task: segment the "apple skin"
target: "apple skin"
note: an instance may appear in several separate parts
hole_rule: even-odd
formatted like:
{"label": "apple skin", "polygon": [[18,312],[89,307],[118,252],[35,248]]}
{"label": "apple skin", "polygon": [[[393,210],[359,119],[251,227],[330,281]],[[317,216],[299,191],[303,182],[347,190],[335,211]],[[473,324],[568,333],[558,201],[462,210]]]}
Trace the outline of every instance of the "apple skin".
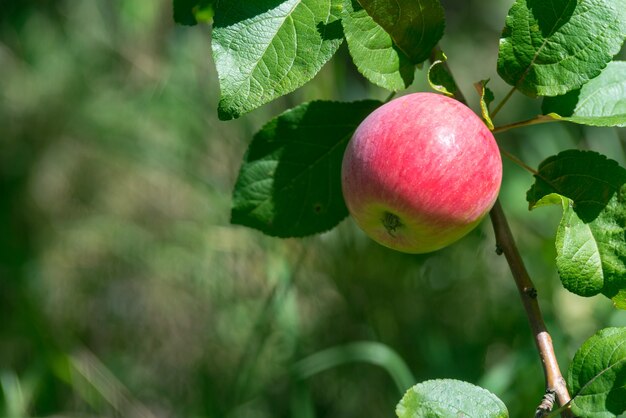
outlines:
{"label": "apple skin", "polygon": [[342,190],[349,211],[356,222],[372,239],[385,246],[405,253],[425,253],[440,249],[458,240],[474,228],[489,211],[497,199],[502,177],[502,162],[498,147],[492,134],[479,117],[464,104],[442,95],[431,93],[414,93],[392,100],[372,112],[356,129],[346,149],[342,164]]}

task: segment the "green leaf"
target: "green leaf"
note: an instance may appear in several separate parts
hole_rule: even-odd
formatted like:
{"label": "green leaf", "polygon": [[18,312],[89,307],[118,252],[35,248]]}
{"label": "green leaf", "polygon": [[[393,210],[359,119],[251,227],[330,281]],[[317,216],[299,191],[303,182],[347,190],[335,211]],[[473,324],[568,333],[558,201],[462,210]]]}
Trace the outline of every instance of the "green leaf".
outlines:
{"label": "green leaf", "polygon": [[534,184],[527,192],[527,199],[530,209],[540,206],[540,202],[545,196],[555,193],[568,198],[574,201],[574,210],[581,219],[586,222],[591,222],[605,209],[611,199],[626,181],[626,169],[622,168],[616,161],[611,160],[600,154],[592,151],[566,150],[545,160],[539,165]]}
{"label": "green leaf", "polygon": [[619,328],[615,327],[603,329],[587,340],[576,353],[568,373],[568,385],[573,396],[571,404],[571,409],[576,416],[588,418],[604,418],[615,417],[626,411],[626,328]]}
{"label": "green leaf", "polygon": [[450,73],[445,63],[447,59],[446,55],[441,51],[437,51],[434,58],[435,58],[428,70],[428,81],[430,85],[434,90],[446,95],[452,97],[458,92],[458,88],[454,79]]}
{"label": "green leaf", "polygon": [[236,118],[276,98],[291,92],[312,79],[337,50],[343,39],[341,24],[339,19],[341,0],[258,0],[252,1],[222,0],[217,3],[217,7],[213,30],[212,48],[221,91],[218,113],[219,119],[226,120]]}
{"label": "green leaf", "polygon": [[254,137],[248,149],[236,183],[233,197],[232,222],[258,229],[269,235],[281,237],[300,237],[329,230],[348,215],[341,189],[341,167],[344,150],[354,130],[365,117],[382,103],[375,101],[365,101],[350,103],[316,101],[303,104],[282,114],[265,125]]}
{"label": "green leaf", "polygon": [[623,298],[626,285],[626,186],[622,186],[599,216],[593,222],[583,222],[572,208],[572,201],[564,199],[563,204],[564,214],[557,231],[556,242],[557,257],[556,262],[558,271],[564,287],[570,291],[581,296],[591,296],[601,293],[612,299],[617,308],[624,308]]}
{"label": "green leaf", "polygon": [[440,379],[436,380],[430,380],[416,385],[408,390],[396,408],[396,413],[399,418],[423,418],[448,417],[505,418],[509,416],[505,405],[499,398],[487,390],[466,382],[450,379]]}
{"label": "green leaf", "polygon": [[481,111],[483,119],[490,130],[494,130],[494,126],[490,116],[489,109],[490,104],[494,101],[494,94],[487,86],[489,79],[475,83],[474,85],[480,96],[480,103]]}
{"label": "green leaf", "polygon": [[571,200],[563,198],[563,216],[558,228],[555,242],[557,251],[556,263],[560,278],[565,288],[572,292],[581,296],[593,296],[601,292],[604,286],[604,274],[599,246],[591,226],[583,222],[571,208]]}
{"label": "green leaf", "polygon": [[562,96],[552,97],[547,97],[543,100],[542,109],[543,113],[553,118],[580,124],[596,126],[626,126],[626,61],[615,61],[608,64],[601,74],[584,85],[579,89],[574,90]]}
{"label": "green leaf", "polygon": [[202,22],[210,23],[213,17],[214,0],[173,0],[173,15],[174,21],[178,24],[192,26]]}
{"label": "green leaf", "polygon": [[624,310],[626,310],[626,289],[620,289],[612,298],[612,300],[616,308]]}
{"label": "green leaf", "polygon": [[561,203],[563,208],[563,215],[556,234],[557,268],[564,287],[570,291],[581,296],[591,296],[601,293],[612,299],[617,308],[626,308],[625,298],[626,292],[626,170],[613,161],[595,152],[568,150],[547,159],[540,164],[535,183],[526,194],[530,209],[548,204]]}
{"label": "green leaf", "polygon": [[389,1],[367,0],[358,0],[367,13],[389,34],[395,43],[410,59],[415,64],[419,64],[429,58],[431,52],[443,35],[445,24],[445,15],[439,0],[401,0]]}
{"label": "green leaf", "polygon": [[415,67],[408,57],[394,44],[390,35],[368,15],[356,0],[343,0],[342,22],[345,36],[351,56],[358,70],[372,83],[389,90],[396,91],[407,88],[413,82]]}
{"label": "green leaf", "polygon": [[500,42],[498,62],[498,72],[503,79],[523,93],[530,96],[552,96],[561,95],[578,88],[598,75],[612,58],[620,49],[626,34],[626,0],[588,0],[584,1],[564,0],[517,0],[508,13]]}

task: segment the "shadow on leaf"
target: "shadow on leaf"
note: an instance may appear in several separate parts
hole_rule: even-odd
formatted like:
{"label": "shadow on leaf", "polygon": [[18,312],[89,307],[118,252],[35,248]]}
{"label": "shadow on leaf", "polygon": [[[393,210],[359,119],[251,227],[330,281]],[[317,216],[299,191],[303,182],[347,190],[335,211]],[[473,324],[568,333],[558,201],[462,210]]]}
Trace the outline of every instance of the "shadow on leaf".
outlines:
{"label": "shadow on leaf", "polygon": [[331,40],[342,39],[344,35],[341,20],[335,20],[329,23],[319,22],[316,26],[318,31],[320,35],[323,40]]}
{"label": "shadow on leaf", "polygon": [[215,26],[220,27],[227,27],[265,13],[280,6],[285,1],[281,0],[258,0],[246,2],[238,0],[221,0],[216,3]]}
{"label": "shadow on leaf", "polygon": [[545,97],[542,103],[542,114],[555,113],[563,117],[568,117],[573,115],[579,101],[579,97],[581,92],[580,88],[569,92],[564,95],[549,97]]}
{"label": "shadow on leaf", "polygon": [[[579,2],[567,0],[555,0],[547,2],[544,0],[527,0],[527,6],[531,13],[543,37],[546,38],[552,36],[556,31],[570,20]],[[532,31],[532,27],[529,29]]]}

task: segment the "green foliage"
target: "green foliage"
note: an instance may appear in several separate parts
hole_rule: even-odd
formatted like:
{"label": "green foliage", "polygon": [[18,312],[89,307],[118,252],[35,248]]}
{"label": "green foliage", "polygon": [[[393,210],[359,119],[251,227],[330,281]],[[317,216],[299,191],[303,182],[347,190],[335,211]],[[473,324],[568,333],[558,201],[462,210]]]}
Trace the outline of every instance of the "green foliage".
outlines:
{"label": "green foliage", "polygon": [[447,68],[444,64],[447,60],[446,54],[438,50],[428,71],[428,81],[430,85],[434,90],[451,97],[458,92],[458,87],[454,79]]}
{"label": "green foliage", "polygon": [[574,210],[583,221],[591,222],[605,209],[609,202],[626,182],[626,170],[615,161],[593,151],[567,150],[545,159],[539,166],[535,176],[535,183],[528,191],[526,196],[530,209],[540,206],[544,203],[556,203],[542,200],[547,196],[555,193],[573,200],[574,204]]}
{"label": "green foliage", "polygon": [[578,89],[571,91],[563,96],[547,97],[543,100],[542,112],[556,119],[564,120],[580,124],[596,126],[626,126],[626,61],[614,61],[609,63],[599,76],[593,79]]}
{"label": "green foliage", "polygon": [[586,341],[576,353],[568,373],[568,385],[573,397],[571,404],[572,411],[578,416],[585,418],[606,418],[615,417],[626,411],[626,328],[613,327],[601,330]]}
{"label": "green foliage", "polygon": [[556,234],[557,266],[562,283],[567,290],[582,296],[591,296],[601,293],[614,300],[617,307],[626,308],[623,292],[626,288],[626,170],[613,161],[595,152],[569,150],[547,159],[540,164],[535,183],[526,194],[530,209],[547,204],[562,203],[563,209],[563,216]]}
{"label": "green foliage", "polygon": [[443,35],[445,24],[445,15],[439,0],[399,0],[395,1],[357,0],[367,12],[391,37],[395,43],[411,60],[415,64],[419,64],[426,60]]}
{"label": "green foliage", "polygon": [[626,34],[626,0],[597,0],[581,1],[559,0],[517,0],[509,11],[500,42],[498,62],[498,72],[503,79],[523,93],[530,96],[551,96],[562,95],[581,86],[598,75],[620,49]]}
{"label": "green foliage", "polygon": [[626,202],[626,187],[622,187],[615,199],[611,200],[605,210],[592,222],[583,222],[571,207],[571,202],[566,199],[563,200],[563,217],[557,231],[556,240],[557,257],[556,262],[560,277],[564,287],[572,292],[582,296],[592,296],[600,292],[606,296],[613,299],[616,306],[626,310],[626,305],[623,292],[626,288],[626,264],[623,256],[626,252],[626,246],[624,235],[626,215],[624,209]]}
{"label": "green foliage", "polygon": [[203,22],[207,23],[211,21],[213,16],[213,11],[215,0],[173,0],[173,17],[175,22],[182,25],[192,26],[198,23]]}
{"label": "green foliage", "polygon": [[394,43],[390,35],[368,15],[356,0],[343,0],[342,22],[345,36],[351,56],[358,70],[372,83],[392,91],[404,90],[413,82],[415,68],[405,53],[400,50]]}
{"label": "green foliage", "polygon": [[408,390],[396,408],[396,413],[399,418],[463,417],[474,418],[505,418],[509,416],[506,406],[497,396],[484,389],[466,382],[450,379],[440,379],[427,381],[416,385]]}
{"label": "green foliage", "polygon": [[490,104],[494,101],[494,93],[487,86],[489,79],[483,80],[475,84],[475,89],[476,88],[480,96],[480,104],[481,112],[483,119],[490,130],[494,130],[494,125],[491,119],[489,109]]}
{"label": "green foliage", "polygon": [[317,101],[303,104],[284,113],[267,124],[255,136],[244,159],[234,191],[233,199],[232,222],[256,228],[269,235],[283,237],[303,236],[325,231],[333,227],[348,214],[341,192],[341,166],[344,150],[358,124],[381,103],[376,101],[365,101],[353,103],[342,103]]}
{"label": "green foliage", "polygon": [[312,79],[326,62],[331,58],[343,40],[340,15],[341,0],[286,0],[279,3],[274,0],[262,0],[251,2],[243,2],[239,0],[222,0],[217,4],[214,22],[212,43],[213,55],[219,78],[221,93],[218,111],[220,119],[225,120],[235,118],[296,89]]}

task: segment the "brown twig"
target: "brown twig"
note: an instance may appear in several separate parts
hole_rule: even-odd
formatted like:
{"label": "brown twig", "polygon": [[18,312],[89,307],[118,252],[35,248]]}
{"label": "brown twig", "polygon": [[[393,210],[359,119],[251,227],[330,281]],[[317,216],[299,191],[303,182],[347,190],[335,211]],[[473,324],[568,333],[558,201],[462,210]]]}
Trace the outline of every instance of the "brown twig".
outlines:
{"label": "brown twig", "polygon": [[501,154],[508,158],[516,164],[527,171],[531,174],[534,175],[538,175],[538,171],[529,166],[517,157],[514,155],[503,149],[500,149]]}
{"label": "brown twig", "polygon": [[[537,300],[537,291],[526,269],[517,247],[499,200],[497,200],[490,213],[497,244],[497,253],[505,255],[519,292],[535,341],[542,363],[546,385],[546,393],[555,393],[559,404],[564,405],[571,400],[567,389],[565,381],[561,374],[552,343],[552,339],[546,328]],[[454,95],[457,100],[466,104],[465,97],[458,88]],[[574,416],[568,407],[562,413],[563,418],[573,418]],[[446,60],[443,64],[451,77],[453,77]],[[430,56],[434,56],[436,51],[440,51],[438,46]],[[513,88],[507,98],[514,92]],[[544,405],[543,401],[540,406]]]}
{"label": "brown twig", "polygon": [[506,103],[507,103],[510,98],[516,90],[516,87],[513,87],[502,100],[491,113],[491,118],[494,119],[495,117]]}
{"label": "brown twig", "polygon": [[[555,355],[551,337],[546,328],[537,300],[537,291],[526,269],[515,242],[501,205],[497,200],[490,213],[497,244],[497,252],[505,255],[519,292],[535,341],[541,359],[545,377],[547,392],[555,392],[559,405],[565,405],[570,399],[564,378],[563,378]],[[562,416],[569,418],[573,417],[570,409],[563,410]]]}
{"label": "brown twig", "polygon": [[512,129],[533,125],[552,122],[556,122],[559,120],[545,115],[540,115],[536,117],[531,119],[530,119],[499,126],[497,126],[493,129],[493,133],[498,133],[506,131]]}

